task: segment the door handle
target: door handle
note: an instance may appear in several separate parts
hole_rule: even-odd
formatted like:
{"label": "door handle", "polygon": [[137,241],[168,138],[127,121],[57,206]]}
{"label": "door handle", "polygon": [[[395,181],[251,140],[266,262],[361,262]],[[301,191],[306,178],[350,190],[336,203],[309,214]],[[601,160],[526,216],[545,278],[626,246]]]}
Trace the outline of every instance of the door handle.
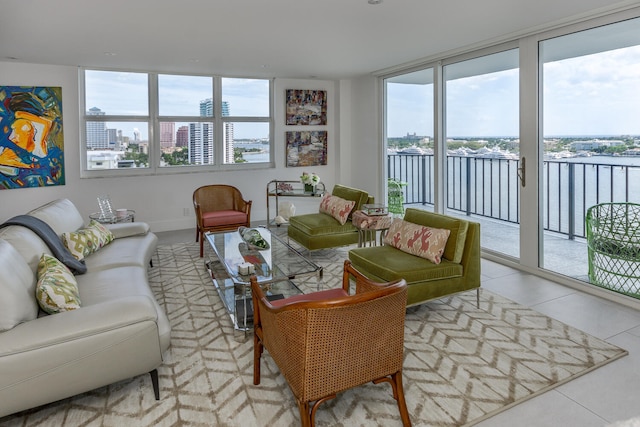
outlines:
{"label": "door handle", "polygon": [[523,157],[520,160],[520,166],[517,170],[517,174],[521,182],[521,186],[525,188],[526,182],[525,178],[526,166],[526,159],[527,158]]}

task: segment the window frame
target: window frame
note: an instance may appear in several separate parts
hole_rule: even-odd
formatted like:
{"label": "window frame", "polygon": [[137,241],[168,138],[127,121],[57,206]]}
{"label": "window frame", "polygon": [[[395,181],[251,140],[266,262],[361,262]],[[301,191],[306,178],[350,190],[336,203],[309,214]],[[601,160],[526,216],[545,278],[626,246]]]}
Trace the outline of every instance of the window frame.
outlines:
{"label": "window frame", "polygon": [[[268,81],[269,103],[269,116],[222,116],[222,79],[234,77],[188,73],[156,72],[88,67],[79,67],[78,73],[79,91],[79,122],[80,178],[162,175],[219,171],[252,170],[270,168],[275,168],[274,153],[275,149],[274,132],[274,79],[244,77],[242,78]],[[87,122],[148,122],[148,146],[149,166],[144,168],[87,169]],[[147,74],[148,80],[148,116],[132,115],[107,115],[95,116],[87,114],[86,97],[86,84],[85,75],[86,71],[97,71]],[[212,122],[214,127],[214,164],[204,165],[161,166],[160,122]],[[214,103],[214,117],[188,116],[159,116],[158,75],[210,77],[213,83],[211,97]],[[256,163],[224,163],[223,152],[223,130],[225,122],[267,123],[269,127],[269,161]]]}

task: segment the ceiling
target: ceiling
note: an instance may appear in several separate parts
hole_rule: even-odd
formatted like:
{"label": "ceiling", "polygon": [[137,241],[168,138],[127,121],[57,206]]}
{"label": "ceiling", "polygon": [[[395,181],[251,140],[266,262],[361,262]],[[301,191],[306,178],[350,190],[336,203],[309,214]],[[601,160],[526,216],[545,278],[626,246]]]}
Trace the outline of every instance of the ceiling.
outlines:
{"label": "ceiling", "polygon": [[[259,77],[339,79],[355,77],[462,48],[497,41],[614,8],[610,0],[384,0],[381,4],[371,5],[365,0],[189,0],[176,1],[156,0],[14,0],[4,3],[0,15],[0,61],[8,61],[135,70],[219,75],[237,77]],[[614,5],[618,8],[640,3],[625,1]]]}

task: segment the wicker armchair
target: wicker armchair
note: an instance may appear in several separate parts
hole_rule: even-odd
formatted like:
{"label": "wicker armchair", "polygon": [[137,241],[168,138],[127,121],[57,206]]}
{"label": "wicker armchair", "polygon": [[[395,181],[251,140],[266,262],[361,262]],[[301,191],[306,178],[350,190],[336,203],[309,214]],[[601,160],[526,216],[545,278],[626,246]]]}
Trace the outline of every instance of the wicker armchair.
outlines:
{"label": "wicker armchair", "polygon": [[[382,284],[371,282],[352,267],[349,261],[345,261],[342,288],[327,290],[269,302],[255,277],[251,278],[254,312],[254,385],[260,384],[260,359],[264,348],[269,352],[287,381],[298,404],[303,427],[314,425],[315,412],[320,404],[335,397],[337,393],[372,381],[376,384],[386,381],[391,384],[394,398],[397,402],[404,427],[411,424],[403,392],[402,373],[404,342],[404,328],[407,288],[404,278],[395,282]],[[349,295],[350,277],[355,277],[355,295]]]}
{"label": "wicker armchair", "polygon": [[193,201],[196,218],[196,242],[200,241],[200,257],[203,257],[203,240],[205,232],[213,232],[237,230],[241,226],[250,227],[250,214],[252,201],[245,201],[240,191],[235,187],[228,185],[209,185],[200,187],[193,192]]}

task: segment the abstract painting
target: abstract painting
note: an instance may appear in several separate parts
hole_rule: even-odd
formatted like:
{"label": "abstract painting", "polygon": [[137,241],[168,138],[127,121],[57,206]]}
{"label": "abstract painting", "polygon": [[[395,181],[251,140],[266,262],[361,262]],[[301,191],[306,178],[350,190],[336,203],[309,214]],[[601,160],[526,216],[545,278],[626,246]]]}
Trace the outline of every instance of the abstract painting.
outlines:
{"label": "abstract painting", "polygon": [[299,132],[286,132],[286,167],[306,166],[327,165],[327,131],[301,131]]}
{"label": "abstract painting", "polygon": [[327,125],[327,100],[326,102],[327,91],[323,90],[291,90],[286,90],[286,125]]}
{"label": "abstract painting", "polygon": [[65,184],[64,163],[64,146],[62,112],[62,87],[0,86],[0,189],[53,186]]}

